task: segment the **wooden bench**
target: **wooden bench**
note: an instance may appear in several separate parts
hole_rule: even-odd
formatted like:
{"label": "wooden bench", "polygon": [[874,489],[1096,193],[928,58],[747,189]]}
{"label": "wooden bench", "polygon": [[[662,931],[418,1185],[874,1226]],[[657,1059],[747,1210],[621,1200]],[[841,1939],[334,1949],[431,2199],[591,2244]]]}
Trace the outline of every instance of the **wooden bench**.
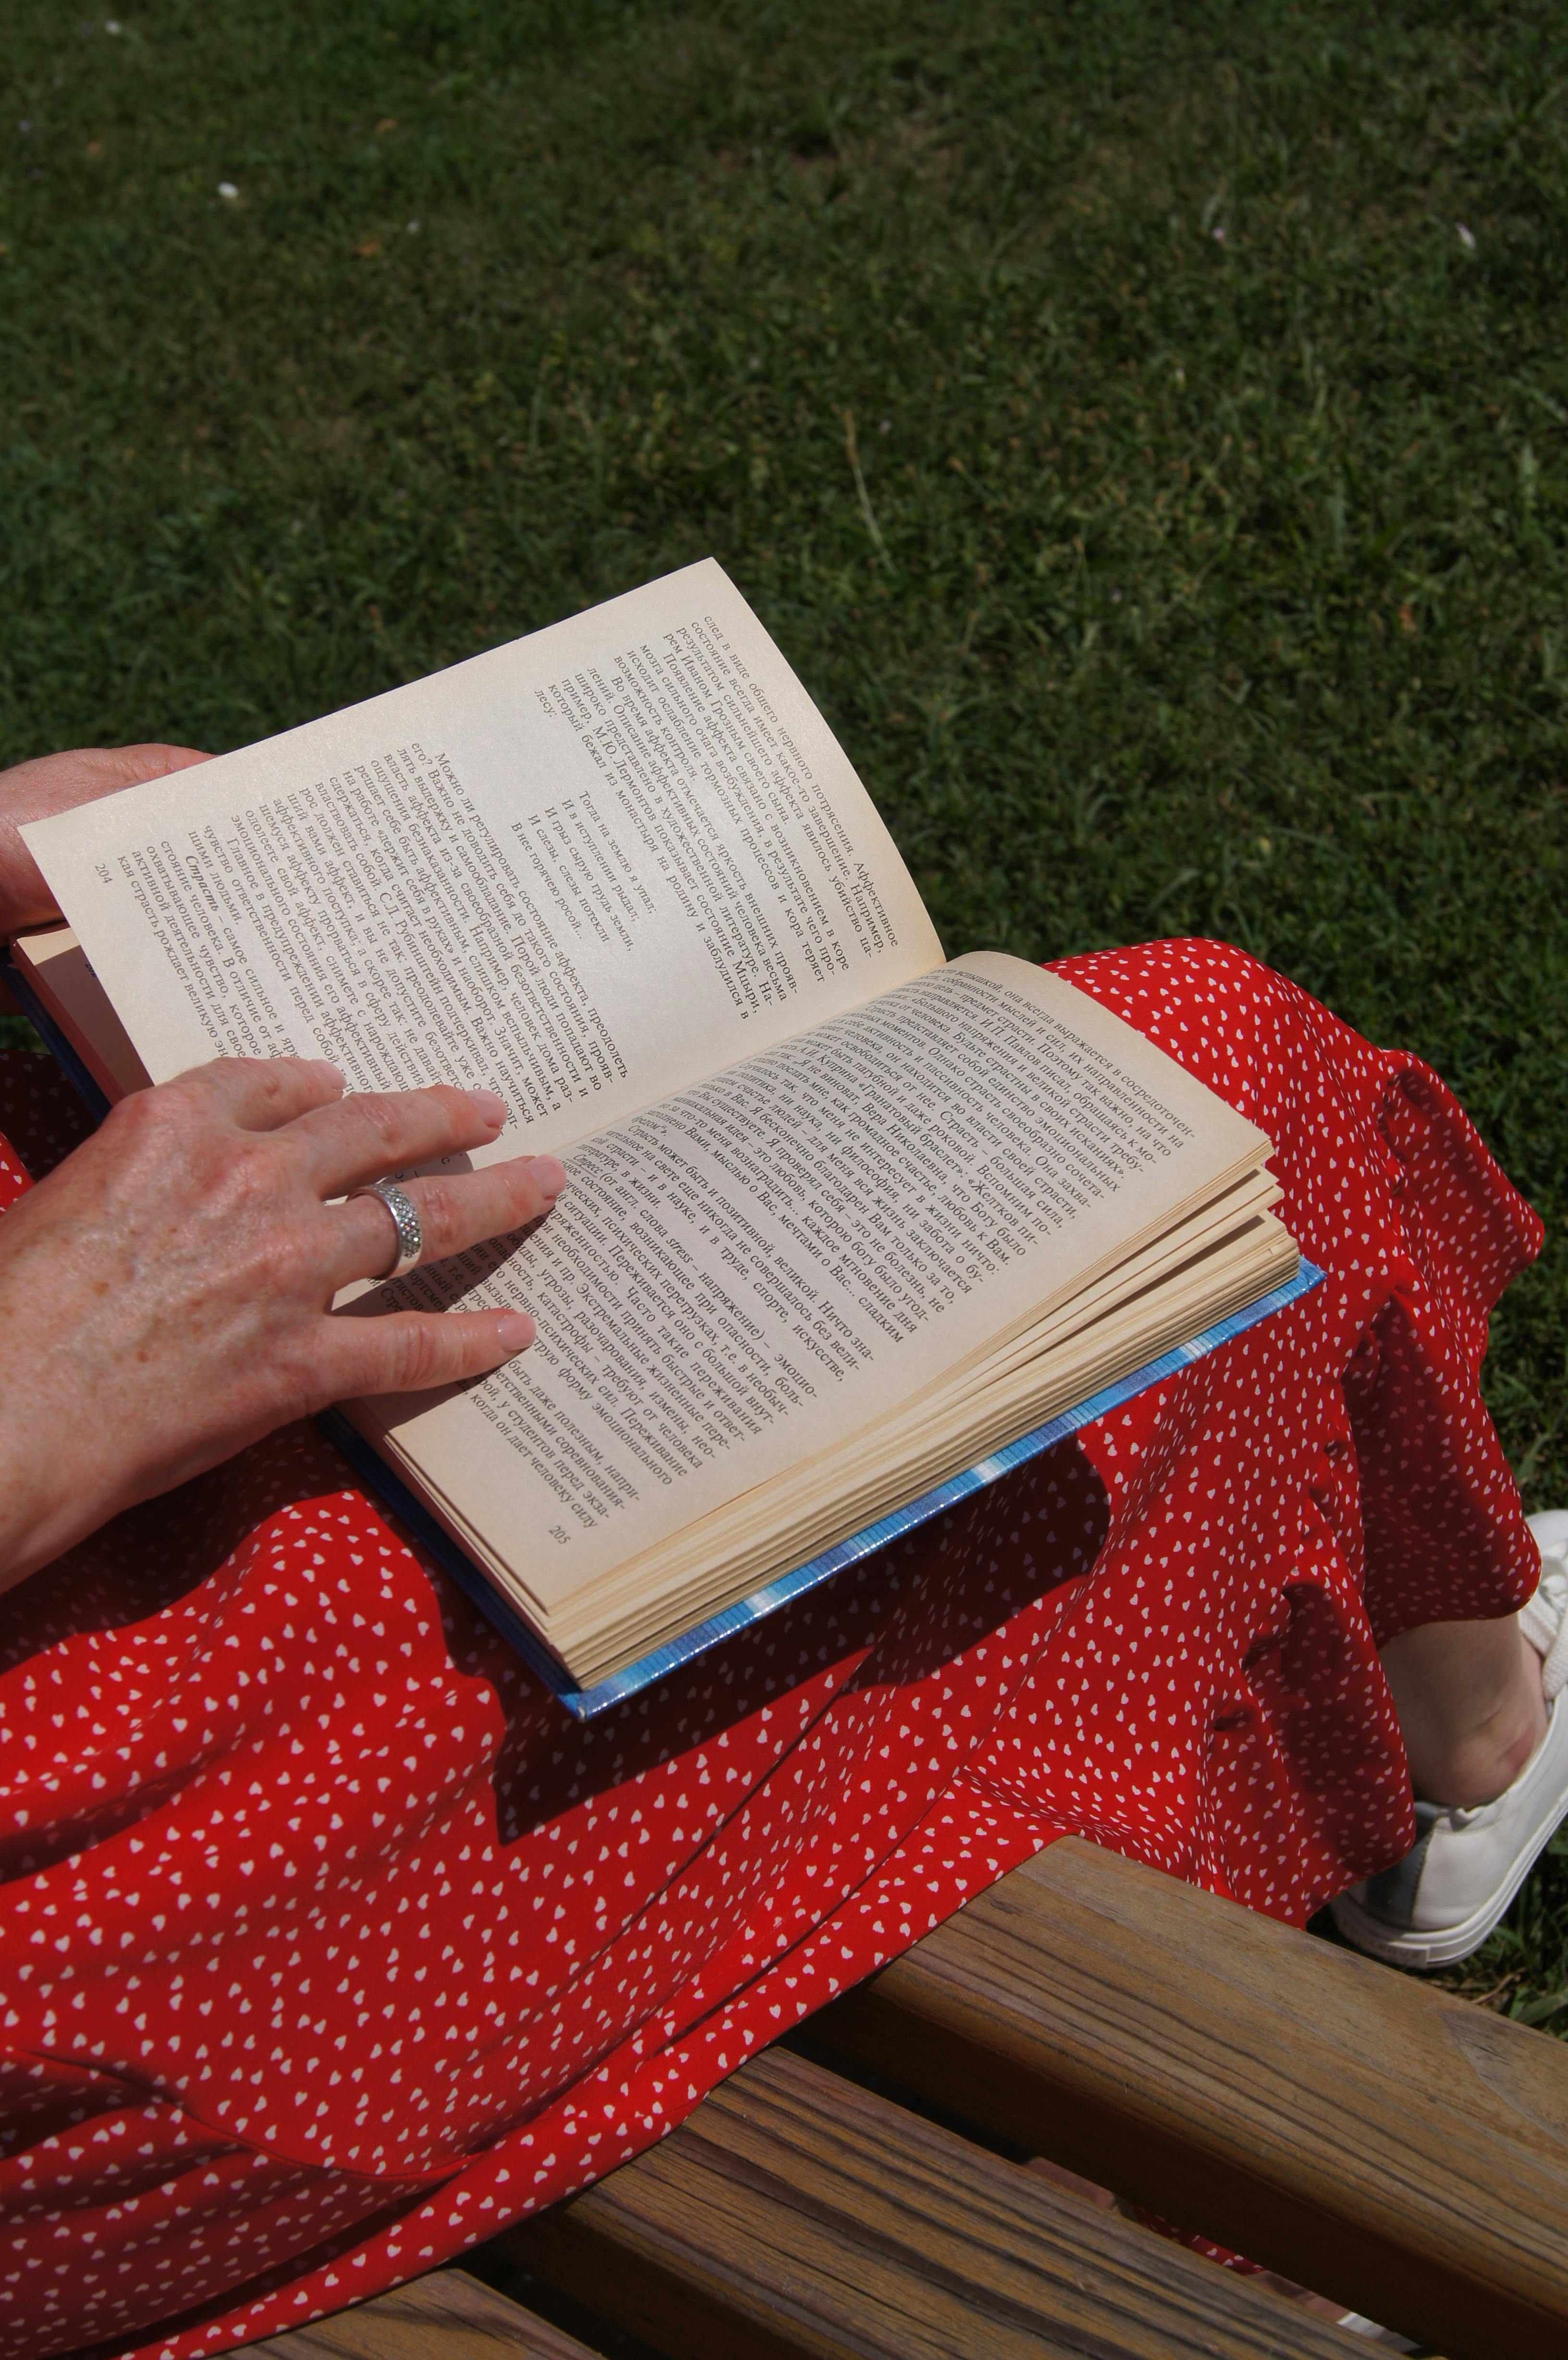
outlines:
{"label": "wooden bench", "polygon": [[674,2360],[998,2360],[1053,2354],[1138,2360],[1161,2355],[1349,2355],[1374,2348],[1114,2212],[1098,2211],[1020,2166],[1023,2156],[1045,2156],[1460,2360],[1560,2360],[1568,2351],[1568,2049],[1546,2037],[1083,1843],[1066,1840],[1019,1869],[888,1968],[814,2019],[803,2036],[746,2064],[662,2143],[580,2195],[498,2238],[485,2253],[583,2306],[582,2342],[455,2269],[263,2346],[280,2360],[327,2355],[455,2360],[497,2351],[585,2360],[620,2331]]}

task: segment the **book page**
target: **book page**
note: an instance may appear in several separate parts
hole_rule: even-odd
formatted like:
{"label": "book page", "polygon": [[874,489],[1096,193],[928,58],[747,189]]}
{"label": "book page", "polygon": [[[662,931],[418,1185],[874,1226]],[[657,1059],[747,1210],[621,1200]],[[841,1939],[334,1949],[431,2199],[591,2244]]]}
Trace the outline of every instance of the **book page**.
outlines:
{"label": "book page", "polygon": [[223,1054],[328,1055],[362,1091],[448,1082],[498,1090],[512,1120],[485,1157],[552,1151],[940,964],[942,949],[891,839],[832,733],[757,618],[718,565],[710,560],[549,629],[270,740],[27,827],[27,841],[154,1080]]}
{"label": "book page", "polygon": [[724,1502],[851,1435],[1070,1295],[1269,1153],[1268,1140],[1130,1029],[1072,987],[1015,959],[984,953],[918,979],[593,1136],[567,1157],[571,1187],[535,1232],[410,1274],[354,1306],[365,1317],[384,1308],[524,1304],[537,1317],[539,1342],[517,1361],[447,1396],[358,1404],[354,1411],[511,1570],[547,1618],[589,1584]]}

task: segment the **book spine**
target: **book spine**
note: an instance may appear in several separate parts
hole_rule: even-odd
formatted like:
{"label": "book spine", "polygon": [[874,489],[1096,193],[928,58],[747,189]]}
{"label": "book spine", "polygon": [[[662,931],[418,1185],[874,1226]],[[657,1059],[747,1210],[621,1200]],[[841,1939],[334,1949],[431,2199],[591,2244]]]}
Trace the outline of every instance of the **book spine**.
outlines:
{"label": "book spine", "polygon": [[13,961],[7,948],[0,945],[0,974],[7,989],[86,1107],[95,1124],[103,1121],[110,1109],[109,1099]]}

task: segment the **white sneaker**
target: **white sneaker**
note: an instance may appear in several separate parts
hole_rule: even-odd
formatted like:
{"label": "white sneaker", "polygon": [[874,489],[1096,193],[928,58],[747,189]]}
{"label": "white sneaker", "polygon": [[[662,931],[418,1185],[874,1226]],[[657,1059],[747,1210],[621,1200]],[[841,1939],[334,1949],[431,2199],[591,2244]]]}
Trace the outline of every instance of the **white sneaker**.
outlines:
{"label": "white sneaker", "polygon": [[1423,2348],[1358,2313],[1347,2311],[1331,2322],[1344,2331],[1367,2338],[1388,2350],[1407,2354],[1415,2354]]}
{"label": "white sneaker", "polygon": [[1416,1802],[1417,1841],[1396,1865],[1353,1886],[1330,1905],[1337,1928],[1356,1947],[1388,1962],[1421,1972],[1453,1964],[1476,1950],[1499,1921],[1568,1808],[1568,1509],[1528,1519],[1543,1559],[1540,1587],[1518,1617],[1524,1634],[1541,1656],[1549,1713],[1546,1733],[1523,1770],[1500,1797],[1469,1810]]}

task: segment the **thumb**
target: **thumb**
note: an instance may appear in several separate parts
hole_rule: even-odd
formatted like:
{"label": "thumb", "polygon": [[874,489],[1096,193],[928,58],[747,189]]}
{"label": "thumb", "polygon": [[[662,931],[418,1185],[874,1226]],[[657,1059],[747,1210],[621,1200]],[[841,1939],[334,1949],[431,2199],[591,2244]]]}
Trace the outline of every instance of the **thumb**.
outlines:
{"label": "thumb", "polygon": [[170,774],[213,759],[208,750],[163,742],[148,742],[96,750],[107,763],[124,766],[123,784],[134,784]]}
{"label": "thumb", "polygon": [[211,759],[202,750],[155,741],[115,748],[81,748],[32,759],[0,772],[0,935],[60,915],[54,899],[19,835],[20,825],[56,815],[136,784],[167,776]]}

